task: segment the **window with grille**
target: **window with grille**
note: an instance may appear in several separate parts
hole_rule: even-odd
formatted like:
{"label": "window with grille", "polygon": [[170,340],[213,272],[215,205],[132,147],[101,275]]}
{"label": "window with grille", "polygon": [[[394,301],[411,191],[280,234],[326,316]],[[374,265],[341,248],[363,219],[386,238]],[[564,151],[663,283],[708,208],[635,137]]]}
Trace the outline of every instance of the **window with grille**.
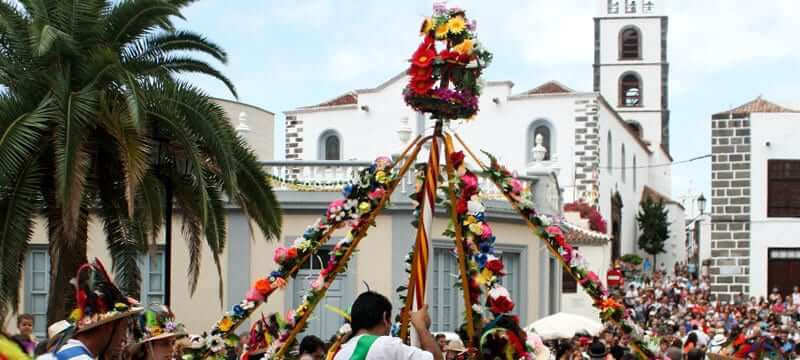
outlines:
{"label": "window with grille", "polygon": [[768,160],[768,204],[767,217],[800,217],[800,160]]}
{"label": "window with grille", "polygon": [[148,305],[152,303],[164,304],[165,288],[166,283],[164,266],[165,262],[165,254],[163,246],[159,246],[156,250],[150,253],[140,255],[140,260],[142,280],[142,284],[141,295],[142,299],[141,304]]}
{"label": "window with grille", "polygon": [[26,257],[25,268],[25,282],[24,311],[34,317],[34,325],[33,334],[40,340],[45,339],[47,335],[47,310],[49,287],[49,277],[50,261],[47,246],[31,246]]}
{"label": "window with grille", "polygon": [[619,56],[621,60],[636,60],[641,59],[641,36],[639,30],[634,27],[627,27],[621,30],[619,38],[620,49],[619,50]]}
{"label": "window with grille", "polygon": [[642,97],[641,81],[638,75],[634,73],[627,73],[620,78],[620,107],[640,107],[643,105],[641,101]]}

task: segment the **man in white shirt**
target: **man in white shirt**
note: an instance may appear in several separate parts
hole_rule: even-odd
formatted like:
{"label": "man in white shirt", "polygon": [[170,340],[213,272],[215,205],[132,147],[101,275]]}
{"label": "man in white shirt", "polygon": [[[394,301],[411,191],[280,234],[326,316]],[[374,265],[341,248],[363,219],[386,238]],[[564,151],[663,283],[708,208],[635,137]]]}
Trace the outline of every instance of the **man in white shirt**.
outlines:
{"label": "man in white shirt", "polygon": [[430,320],[426,305],[418,311],[411,314],[411,324],[418,334],[421,349],[403,344],[400,338],[388,337],[391,326],[391,318],[392,306],[390,301],[384,296],[375,292],[368,291],[358,296],[351,309],[351,325],[353,337],[341,347],[333,360],[443,360],[442,354],[437,343],[429,330]]}

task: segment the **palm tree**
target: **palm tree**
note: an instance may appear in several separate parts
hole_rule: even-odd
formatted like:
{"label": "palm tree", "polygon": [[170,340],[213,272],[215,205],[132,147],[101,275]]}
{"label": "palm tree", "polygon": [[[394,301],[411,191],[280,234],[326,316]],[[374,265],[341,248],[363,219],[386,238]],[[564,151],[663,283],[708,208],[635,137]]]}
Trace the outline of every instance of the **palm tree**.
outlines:
{"label": "palm tree", "polygon": [[192,294],[196,288],[203,241],[207,244],[220,271],[219,256],[226,243],[225,201],[237,203],[269,240],[279,237],[281,220],[278,203],[253,152],[235,132],[222,109],[197,88],[179,78],[184,73],[206,74],[223,82],[235,96],[234,86],[224,75],[208,63],[191,55],[198,54],[226,63],[227,56],[223,49],[200,34],[176,29],[171,21],[193,0],[18,0],[0,0],[0,316],[18,304],[18,290],[25,253],[37,219],[47,223],[51,264],[48,322],[64,319],[74,297],[69,281],[80,264],[86,261],[87,227],[90,216],[102,222],[117,282],[131,294],[138,294],[140,279],[137,256],[154,241],[162,226],[166,184],[171,188],[182,222],[182,231],[190,247],[189,282]]}

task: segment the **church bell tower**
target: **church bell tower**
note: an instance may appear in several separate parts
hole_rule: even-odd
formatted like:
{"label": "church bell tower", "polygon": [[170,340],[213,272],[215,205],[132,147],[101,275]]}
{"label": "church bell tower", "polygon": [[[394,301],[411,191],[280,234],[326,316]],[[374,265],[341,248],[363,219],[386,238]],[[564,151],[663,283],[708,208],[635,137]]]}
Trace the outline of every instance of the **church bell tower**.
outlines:
{"label": "church bell tower", "polygon": [[644,141],[650,143],[653,150],[659,145],[669,154],[669,107],[668,96],[669,64],[667,60],[667,38],[668,20],[663,11],[661,3],[665,0],[601,0],[601,12],[594,20],[594,49],[593,86],[632,127],[637,128]]}

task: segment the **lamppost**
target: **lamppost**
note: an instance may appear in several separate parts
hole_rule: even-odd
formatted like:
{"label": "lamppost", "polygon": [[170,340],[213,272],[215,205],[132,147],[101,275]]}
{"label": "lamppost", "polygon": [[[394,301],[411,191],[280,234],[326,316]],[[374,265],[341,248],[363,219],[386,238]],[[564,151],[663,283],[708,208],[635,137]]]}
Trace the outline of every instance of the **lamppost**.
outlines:
{"label": "lamppost", "polygon": [[[690,244],[692,249],[692,254],[690,254],[691,263],[693,264],[695,269],[700,269],[700,236],[701,232],[700,225],[701,221],[699,221],[705,214],[706,199],[702,193],[695,199],[698,209],[698,214],[687,223],[686,230],[687,237],[690,233],[693,240]],[[689,232],[689,228],[691,228],[691,232]]]}

